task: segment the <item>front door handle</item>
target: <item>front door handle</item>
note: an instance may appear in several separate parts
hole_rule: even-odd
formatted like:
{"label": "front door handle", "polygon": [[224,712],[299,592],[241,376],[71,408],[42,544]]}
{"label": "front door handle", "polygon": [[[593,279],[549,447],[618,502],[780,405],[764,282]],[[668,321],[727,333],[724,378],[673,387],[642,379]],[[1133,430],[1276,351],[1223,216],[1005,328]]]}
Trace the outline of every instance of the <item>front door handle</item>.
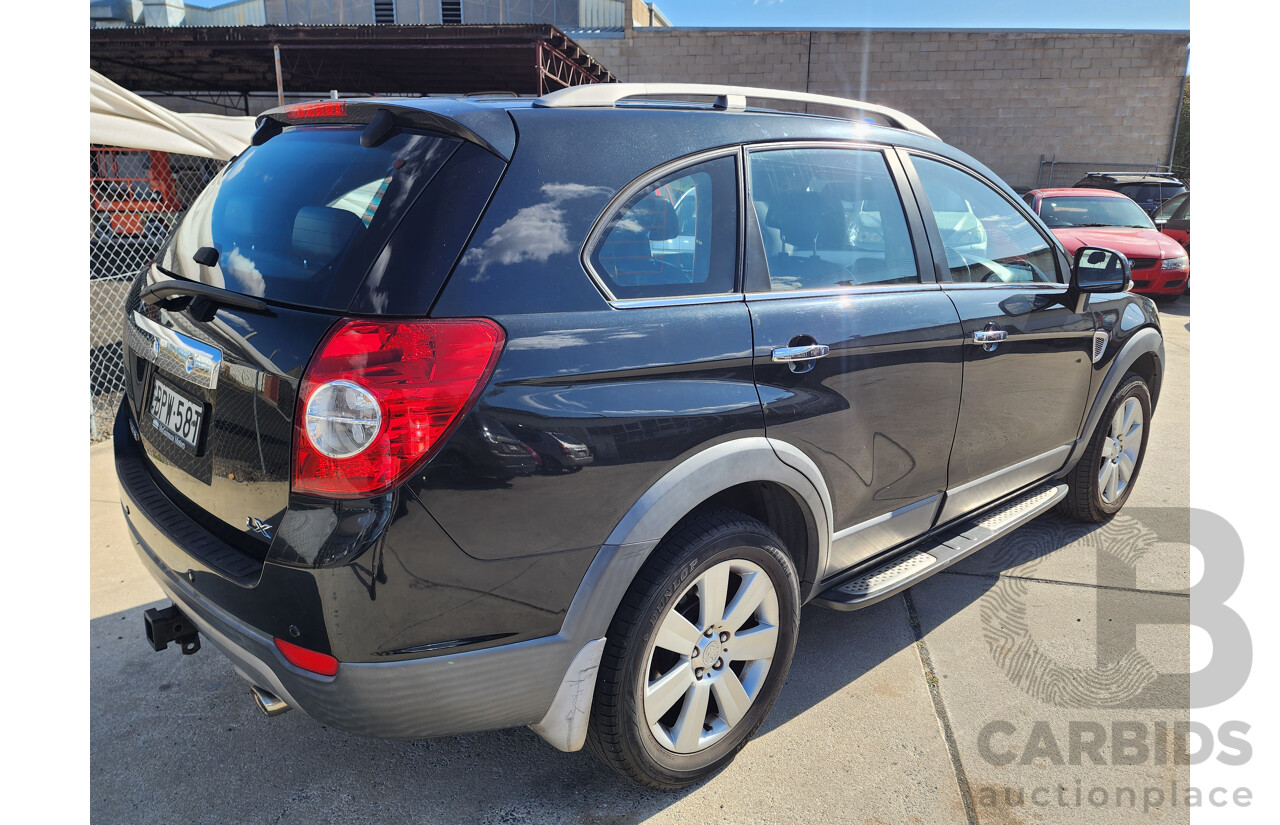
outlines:
{"label": "front door handle", "polygon": [[973,342],[983,345],[984,351],[990,352],[995,350],[1000,342],[1005,340],[1009,337],[1006,331],[988,326],[986,329],[973,331]]}
{"label": "front door handle", "polygon": [[817,359],[829,355],[830,351],[829,346],[815,343],[801,346],[778,348],[772,350],[772,361],[782,363],[790,363]]}

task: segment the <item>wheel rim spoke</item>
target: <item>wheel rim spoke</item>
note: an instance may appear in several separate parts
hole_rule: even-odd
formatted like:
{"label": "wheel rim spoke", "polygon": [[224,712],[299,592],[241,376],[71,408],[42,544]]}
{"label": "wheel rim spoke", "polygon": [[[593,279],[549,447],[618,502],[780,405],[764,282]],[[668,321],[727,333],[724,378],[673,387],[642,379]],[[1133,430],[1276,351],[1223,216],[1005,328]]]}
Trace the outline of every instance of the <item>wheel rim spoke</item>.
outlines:
{"label": "wheel rim spoke", "polygon": [[1119,455],[1117,467],[1121,482],[1127,484],[1133,473],[1135,466],[1135,454],[1131,451],[1127,450]]}
{"label": "wheel rim spoke", "polygon": [[742,585],[726,612],[722,624],[726,630],[735,631],[745,623],[754,613],[772,587],[765,572],[755,572],[744,578]]}
{"label": "wheel rim spoke", "polygon": [[1116,411],[1111,423],[1110,436],[1115,437],[1124,432],[1124,411],[1122,407]]}
{"label": "wheel rim spoke", "polygon": [[729,645],[731,660],[736,661],[753,661],[772,658],[777,648],[778,631],[776,627],[763,625],[734,636]]}
{"label": "wheel rim spoke", "polygon": [[711,683],[722,718],[731,727],[735,725],[743,718],[750,707],[752,701],[736,674],[726,666]]}
{"label": "wheel rim spoke", "polygon": [[685,696],[685,701],[678,718],[672,729],[672,738],[678,751],[691,752],[697,750],[706,719],[710,689],[709,683],[704,680],[695,683]]}
{"label": "wheel rim spoke", "polygon": [[695,682],[692,667],[687,661],[680,664],[657,680],[648,684],[646,688],[644,701],[646,718],[650,725],[655,724],[680,699],[688,695]]}
{"label": "wheel rim spoke", "polygon": [[730,563],[726,562],[717,565],[706,571],[697,583],[697,589],[700,613],[700,625],[703,630],[721,622],[724,616],[729,581]]}
{"label": "wheel rim spoke", "polygon": [[655,642],[656,646],[679,654],[687,656],[692,649],[698,645],[702,638],[700,630],[679,613],[672,609],[665,617],[660,628]]}
{"label": "wheel rim spoke", "polygon": [[1099,483],[1099,487],[1105,500],[1109,501],[1111,494],[1109,491],[1110,482],[1115,473],[1116,466],[1109,458],[1105,458],[1098,476]]}

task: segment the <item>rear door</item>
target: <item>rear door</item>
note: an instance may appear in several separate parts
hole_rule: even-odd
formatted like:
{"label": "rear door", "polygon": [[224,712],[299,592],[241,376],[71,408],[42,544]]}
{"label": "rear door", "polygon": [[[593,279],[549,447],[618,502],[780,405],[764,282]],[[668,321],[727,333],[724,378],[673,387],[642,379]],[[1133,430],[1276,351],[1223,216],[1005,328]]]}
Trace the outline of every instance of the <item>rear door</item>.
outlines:
{"label": "rear door", "polygon": [[[127,301],[125,325],[128,404],[152,474],[170,498],[201,526],[260,561],[289,502],[292,436],[299,381],[314,350],[329,329],[347,312],[425,314],[505,165],[483,149],[452,136],[400,130],[374,146],[361,145],[362,125],[293,126],[233,160],[195,201],[154,264],[140,276]],[[140,299],[142,288],[163,282],[208,284],[263,303],[259,308],[178,299],[154,304]],[[389,242],[402,220],[425,228]],[[465,223],[460,232],[437,234],[452,221]]]}
{"label": "rear door", "polygon": [[747,298],[754,330],[754,366],[769,436],[796,446],[820,469],[832,496],[834,536],[827,576],[929,530],[947,484],[947,462],[956,423],[961,387],[961,330],[956,310],[935,281],[918,211],[903,204],[896,155],[876,145],[811,145],[762,146],[749,151],[749,198],[746,261]]}
{"label": "rear door", "polygon": [[1188,194],[1172,213],[1162,228],[1163,232],[1180,243],[1189,254],[1190,248],[1190,200]]}
{"label": "rear door", "polygon": [[1066,299],[1066,261],[1057,245],[1016,200],[972,172],[948,160],[924,153],[901,153],[928,226],[941,288],[957,309],[964,334],[964,377],[959,419],[949,465],[947,498],[941,517],[943,522],[1016,490],[1061,468],[1079,431],[1091,375],[1094,323],[1090,313],[1077,313]]}

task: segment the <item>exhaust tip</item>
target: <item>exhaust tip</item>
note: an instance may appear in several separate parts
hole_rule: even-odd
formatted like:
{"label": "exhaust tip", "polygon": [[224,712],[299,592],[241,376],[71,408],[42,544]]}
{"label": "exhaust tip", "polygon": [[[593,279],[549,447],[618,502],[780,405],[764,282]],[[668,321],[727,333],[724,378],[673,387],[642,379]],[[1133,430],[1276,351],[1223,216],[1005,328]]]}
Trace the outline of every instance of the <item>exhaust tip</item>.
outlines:
{"label": "exhaust tip", "polygon": [[251,686],[251,691],[256,705],[267,717],[274,717],[282,714],[292,709],[288,704],[272,693],[257,686]]}

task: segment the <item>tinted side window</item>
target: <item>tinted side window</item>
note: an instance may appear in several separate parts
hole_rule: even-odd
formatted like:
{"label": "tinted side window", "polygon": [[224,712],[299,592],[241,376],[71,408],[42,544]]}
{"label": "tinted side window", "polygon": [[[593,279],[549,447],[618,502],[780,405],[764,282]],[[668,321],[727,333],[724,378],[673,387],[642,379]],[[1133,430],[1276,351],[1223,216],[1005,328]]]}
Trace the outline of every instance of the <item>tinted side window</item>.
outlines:
{"label": "tinted side window", "polygon": [[762,230],[772,291],[779,291],[891,283],[918,283],[915,258],[902,204],[882,153],[869,150],[791,149],[754,152],[750,156],[751,195]]}
{"label": "tinted side window", "polygon": [[1153,220],[1167,220],[1171,219],[1173,215],[1182,205],[1188,199],[1184,193],[1173,197],[1163,203],[1153,216]]}
{"label": "tinted side window", "polygon": [[1043,236],[1006,200],[995,190],[975,177],[947,164],[916,156],[913,161],[941,235],[953,281],[961,283],[1053,283],[1058,281],[1055,254]]}
{"label": "tinted side window", "polygon": [[610,219],[590,255],[591,267],[617,299],[673,297],[731,293],[735,288],[737,236],[737,173],[733,157],[721,157],[681,170],[647,186],[626,201]]}

